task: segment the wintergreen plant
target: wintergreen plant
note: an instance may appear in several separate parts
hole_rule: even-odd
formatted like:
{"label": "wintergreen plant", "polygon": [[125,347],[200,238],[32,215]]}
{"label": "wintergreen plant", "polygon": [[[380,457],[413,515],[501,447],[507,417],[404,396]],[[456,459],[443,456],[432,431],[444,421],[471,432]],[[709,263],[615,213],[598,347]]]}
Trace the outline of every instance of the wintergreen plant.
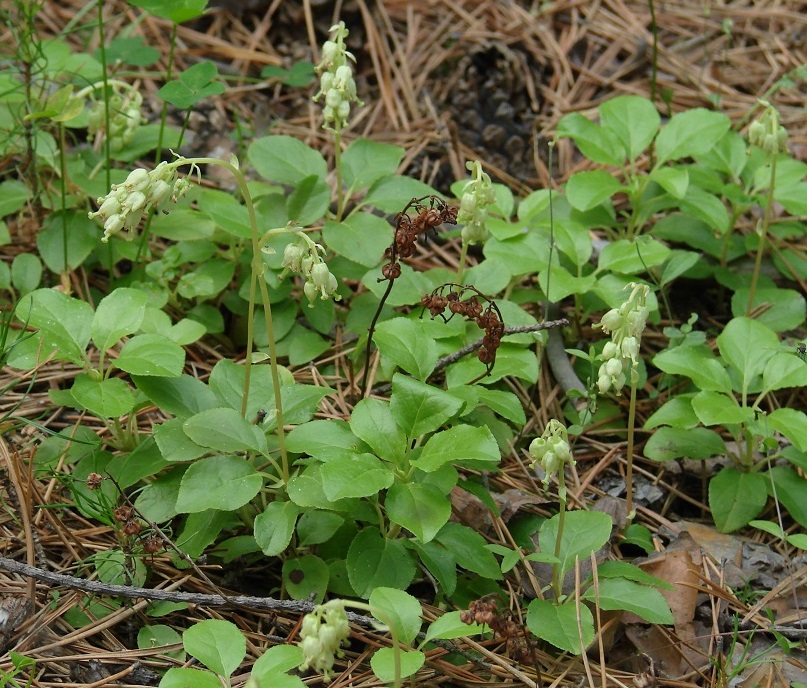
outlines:
{"label": "wintergreen plant", "polygon": [[[110,79],[105,82],[100,82],[79,91],[75,94],[76,98],[92,96],[87,117],[88,132],[96,137],[105,136],[109,138],[111,151],[116,152],[128,145],[143,122],[142,107],[143,99],[139,90],[128,83],[120,80]],[[95,97],[97,89],[107,89],[105,97],[100,100]]]}
{"label": "wintergreen plant", "polygon": [[356,86],[350,62],[355,62],[355,56],[346,49],[345,40],[350,33],[341,21],[330,29],[331,38],[323,43],[322,50],[322,59],[315,69],[320,76],[320,89],[313,99],[314,103],[323,98],[323,127],[334,134],[334,146],[337,200],[337,218],[341,218],[344,207],[342,186],[341,139],[341,131],[347,127],[352,104],[364,105],[357,95]]}
{"label": "wintergreen plant", "polygon": [[303,618],[300,634],[299,646],[303,653],[304,660],[299,669],[304,671],[310,668],[321,674],[324,682],[329,683],[333,676],[333,666],[335,657],[343,657],[342,645],[347,642],[350,632],[350,627],[345,613],[345,600],[335,599],[317,607]]}
{"label": "wintergreen plant", "polygon": [[465,166],[472,174],[474,178],[467,182],[462,192],[459,209],[456,220],[458,224],[464,225],[461,231],[462,246],[456,281],[462,282],[468,246],[484,241],[489,234],[486,225],[488,217],[488,209],[496,200],[495,194],[490,176],[482,171],[482,167],[480,161],[468,161]]}
{"label": "wintergreen plant", "polygon": [[646,303],[650,290],[647,285],[638,283],[629,283],[630,292],[626,301],[617,308],[613,308],[604,315],[598,325],[606,334],[610,334],[611,338],[605,345],[601,354],[603,361],[599,369],[597,384],[600,395],[612,391],[619,395],[629,376],[631,395],[629,405],[626,480],[626,495],[627,511],[629,520],[633,519],[633,486],[632,486],[636,397],[636,387],[639,380],[639,358],[641,339],[649,313]]}
{"label": "wintergreen plant", "polygon": [[308,307],[313,308],[313,303],[318,296],[322,300],[332,299],[337,300],[341,298],[337,292],[338,284],[336,277],[331,273],[322,257],[325,253],[325,248],[311,240],[304,232],[291,228],[290,231],[294,231],[299,241],[290,243],[285,248],[283,259],[284,272],[288,271],[305,277],[304,292],[310,303]]}

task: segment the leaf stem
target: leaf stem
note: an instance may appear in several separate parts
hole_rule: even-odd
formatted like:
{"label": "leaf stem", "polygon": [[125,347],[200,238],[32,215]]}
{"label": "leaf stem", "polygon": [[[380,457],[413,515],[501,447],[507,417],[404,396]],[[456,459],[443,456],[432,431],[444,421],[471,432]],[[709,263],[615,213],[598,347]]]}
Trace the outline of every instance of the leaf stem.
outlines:
{"label": "leaf stem", "polygon": [[771,154],[771,170],[769,187],[766,201],[766,205],[760,230],[758,231],[759,239],[755,262],[746,310],[746,316],[750,317],[753,306],[761,268],[761,264],[764,251],[766,237],[771,218],[773,207],[777,165],[777,150]]}
{"label": "leaf stem", "polygon": [[636,396],[636,384],[632,382],[630,387],[631,393],[629,407],[627,444],[626,453],[627,462],[626,475],[626,501],[627,521],[628,525],[634,518],[633,494],[633,469],[634,447]]}

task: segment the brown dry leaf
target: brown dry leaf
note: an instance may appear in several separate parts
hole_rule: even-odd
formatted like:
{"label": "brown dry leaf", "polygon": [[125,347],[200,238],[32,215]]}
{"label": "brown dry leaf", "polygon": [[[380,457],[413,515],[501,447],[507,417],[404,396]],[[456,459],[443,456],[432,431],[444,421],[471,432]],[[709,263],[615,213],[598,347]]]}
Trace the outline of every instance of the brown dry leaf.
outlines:
{"label": "brown dry leaf", "polygon": [[[471,524],[480,532],[489,534],[494,532],[493,518],[489,509],[480,499],[473,494],[455,485],[450,494],[450,498],[454,514],[458,520],[464,523]],[[501,493],[490,493],[499,510],[502,521],[506,524],[524,505],[536,505],[545,504],[548,500],[517,489],[509,489]]]}
{"label": "brown dry leaf", "polygon": [[708,655],[702,650],[696,648],[702,644],[702,638],[710,636],[706,628],[700,625],[689,623],[676,626],[675,634],[666,632],[659,626],[649,626],[643,623],[630,623],[625,626],[626,635],[639,652],[652,658],[657,674],[665,678],[677,678],[706,663]]}

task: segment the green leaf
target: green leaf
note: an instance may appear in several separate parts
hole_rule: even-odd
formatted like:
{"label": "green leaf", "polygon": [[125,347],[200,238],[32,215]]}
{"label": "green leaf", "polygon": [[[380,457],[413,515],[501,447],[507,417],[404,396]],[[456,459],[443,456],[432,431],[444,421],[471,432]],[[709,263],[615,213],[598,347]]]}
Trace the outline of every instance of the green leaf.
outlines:
{"label": "green leaf", "polygon": [[323,229],[323,239],[328,248],[350,260],[366,267],[375,267],[381,260],[392,239],[393,233],[389,223],[384,219],[366,212],[352,214],[342,222],[327,221]]}
{"label": "green leaf", "polygon": [[441,530],[435,538],[453,555],[460,566],[481,576],[493,580],[500,580],[502,576],[500,568],[494,556],[486,547],[486,540],[477,532],[471,528],[457,523],[448,522]]}
{"label": "green leaf", "polygon": [[650,144],[658,131],[660,124],[660,117],[653,103],[645,97],[630,95],[613,97],[599,107],[601,123],[604,129],[612,131],[621,144],[629,161],[634,162]]}
{"label": "green leaf", "polygon": [[170,20],[173,24],[178,24],[186,22],[196,18],[202,15],[207,4],[207,0],[171,0],[167,2],[164,0],[129,0],[130,4],[143,9],[159,17]]}
{"label": "green leaf", "polygon": [[807,481],[790,468],[785,466],[775,466],[768,472],[767,481],[770,495],[774,494],[771,482],[775,485],[775,496],[787,510],[792,518],[803,528],[807,528],[807,501],[804,496],[807,492]]}
{"label": "green leaf", "polygon": [[294,532],[296,521],[301,509],[292,502],[284,502],[274,501],[269,503],[265,509],[255,517],[253,528],[254,539],[265,555],[272,557],[280,555],[288,546]]}
{"label": "green leaf", "polygon": [[520,400],[513,392],[501,390],[495,390],[479,387],[477,390],[479,403],[485,405],[498,415],[510,421],[517,426],[522,426],[526,423],[526,419],[524,409]]}
{"label": "green leaf", "polygon": [[297,533],[299,545],[303,547],[327,542],[339,529],[345,523],[345,519],[340,515],[327,511],[311,510],[303,513],[297,524]]}
{"label": "green leaf", "polygon": [[397,317],[377,325],[374,339],[383,356],[414,377],[424,382],[434,369],[438,358],[437,346],[432,338],[428,334],[429,323],[420,320],[414,321],[404,317]]}
{"label": "green leaf", "polygon": [[365,441],[380,458],[386,461],[397,463],[401,462],[407,449],[407,440],[405,434],[398,426],[395,421],[388,402],[379,399],[367,398],[358,402],[354,408],[350,418],[350,426],[355,436]]}
{"label": "green leaf", "polygon": [[760,378],[768,361],[779,347],[778,336],[766,326],[750,318],[741,317],[732,319],[716,339],[722,358],[733,367],[739,376],[740,382],[739,390],[744,394],[753,390],[758,390],[761,384]]}
{"label": "green leaf", "polygon": [[346,422],[339,419],[309,421],[293,429],[286,438],[288,451],[311,456],[324,461],[351,452],[360,453],[368,451],[369,447],[351,431],[351,426]]}
{"label": "green leaf", "polygon": [[416,571],[415,563],[401,541],[387,539],[375,528],[365,528],[355,537],[349,548],[346,562],[349,581],[351,586],[361,598],[368,598],[375,588],[384,586],[400,589],[406,589],[413,579]]}
{"label": "green leaf", "polygon": [[230,283],[234,274],[235,266],[233,262],[220,259],[211,259],[195,267],[193,271],[185,274],[180,278],[177,284],[177,293],[184,298],[192,300],[211,298],[220,294]]}
{"label": "green leaf", "polygon": [[30,195],[30,192],[26,184],[17,180],[8,180],[0,183],[0,217],[4,217],[15,213],[25,205]]}
{"label": "green leaf", "polygon": [[[304,660],[303,653],[299,646],[282,644],[268,647],[254,663],[251,670],[251,678],[255,679],[261,688],[272,686],[272,688],[304,688],[305,684],[297,676],[290,676],[285,673],[297,668]],[[277,683],[289,679],[295,682],[283,683]]]}
{"label": "green leaf", "polygon": [[689,174],[685,167],[662,167],[654,170],[650,175],[650,179],[658,184],[672,197],[679,200],[685,198],[689,187]]}
{"label": "green leaf", "polygon": [[[679,204],[682,210],[688,214],[703,221],[713,230],[711,237],[714,241],[714,231],[723,236],[729,230],[731,221],[723,200],[715,194],[708,192],[701,187],[691,183],[687,188],[685,198],[679,200]],[[694,243],[689,245],[695,247]]]}
{"label": "green leaf", "polygon": [[703,391],[696,394],[691,401],[692,407],[701,423],[705,426],[739,424],[753,420],[754,413],[752,409],[740,406],[734,396],[716,392]]}
{"label": "green leaf", "polygon": [[412,198],[418,198],[430,195],[440,195],[432,187],[414,178],[394,175],[389,175],[376,180],[368,191],[364,201],[368,205],[372,206],[383,212],[390,214],[400,212]]}
{"label": "green leaf", "polygon": [[331,197],[331,190],[325,180],[316,175],[311,175],[301,180],[287,199],[286,208],[287,216],[303,226],[313,224],[321,220],[327,211]]}
{"label": "green leaf", "polygon": [[177,377],[181,375],[185,360],[185,350],[166,336],[155,334],[142,334],[133,337],[125,343],[121,350],[118,358],[114,362],[116,367],[134,375],[166,377]]}
{"label": "green leaf", "polygon": [[414,674],[425,664],[425,654],[417,650],[401,650],[397,648],[385,648],[377,649],[370,659],[370,664],[374,674],[383,682],[388,684],[393,682],[396,677],[395,670],[396,652],[400,663],[400,670],[399,677],[404,678]]}
{"label": "green leaf", "polygon": [[725,368],[715,357],[713,352],[705,345],[697,346],[681,346],[663,351],[654,357],[653,364],[662,371],[672,375],[682,375],[690,378],[699,389],[706,391],[716,391],[728,394],[732,393],[732,385],[731,380]]}
{"label": "green leaf", "polygon": [[183,429],[189,438],[198,445],[223,452],[232,452],[249,451],[266,454],[268,450],[265,435],[254,425],[245,419],[235,410],[228,408],[214,408],[202,411],[184,422]]}
{"label": "green leaf", "polygon": [[219,401],[207,385],[190,375],[184,374],[176,378],[133,377],[134,384],[148,399],[163,411],[181,419],[185,419],[201,411],[219,406]]}
{"label": "green leaf", "polygon": [[[752,309],[758,309],[759,315],[755,316],[755,321],[765,325],[777,333],[799,328],[804,323],[807,307],[804,296],[795,290],[772,287],[757,289],[752,305]],[[732,314],[741,315],[745,313],[747,307],[750,289],[742,288],[736,290],[732,298]]]}
{"label": "green leaf", "polygon": [[766,419],[769,427],[779,432],[792,442],[795,448],[802,452],[807,452],[807,415],[802,411],[790,408],[779,408],[771,412]]}
{"label": "green leaf", "polygon": [[[660,587],[669,590],[674,590],[675,586],[664,580],[650,574],[637,566],[625,561],[611,560],[599,564],[597,570],[597,574],[600,579],[607,578],[622,578],[646,585]],[[645,527],[644,531],[649,533]]]}
{"label": "green leaf", "polygon": [[579,113],[571,113],[563,117],[558,123],[557,132],[557,137],[571,137],[582,153],[590,160],[603,165],[618,166],[623,162],[625,151],[616,134],[610,130],[592,122]]}
{"label": "green leaf", "polygon": [[310,554],[284,561],[282,569],[282,574],[285,588],[294,599],[303,600],[312,600],[318,603],[322,601],[327,590],[330,577],[330,569],[327,563],[318,556]]}
{"label": "green leaf", "polygon": [[405,153],[405,149],[398,146],[374,141],[364,138],[358,138],[352,142],[342,154],[342,164],[343,180],[347,187],[356,190],[366,188],[382,177],[395,173]]}
{"label": "green leaf", "polygon": [[412,465],[428,473],[437,470],[447,463],[456,463],[465,464],[478,461],[485,462],[492,466],[498,464],[501,458],[501,454],[495,439],[488,427],[477,427],[466,425],[458,425],[433,435],[426,443],[419,457],[411,462]]}
{"label": "green leaf", "polygon": [[613,175],[601,170],[577,172],[571,176],[566,185],[566,194],[570,204],[575,209],[581,211],[587,211],[598,206],[623,189],[622,184]]}
{"label": "green leaf", "polygon": [[393,483],[395,475],[393,470],[373,455],[366,453],[362,454],[345,454],[332,458],[321,467],[321,473],[324,491],[328,499],[334,501],[340,499],[353,497],[357,498],[377,495],[380,491],[389,487]]}
{"label": "green leaf", "polygon": [[[178,632],[169,626],[161,624],[142,626],[137,635],[137,645],[139,649],[144,649],[153,650],[158,647],[177,644],[181,644],[182,638]],[[160,653],[184,663],[186,656],[184,649],[178,650],[170,650]]]}
{"label": "green leaf", "polygon": [[20,294],[25,294],[32,291],[38,287],[41,281],[42,273],[42,265],[38,257],[32,253],[20,253],[13,258],[11,270],[11,278],[14,286]]}
{"label": "green leaf", "polygon": [[73,397],[81,406],[100,418],[118,418],[132,411],[135,404],[135,395],[126,383],[118,378],[112,378],[97,380],[85,374],[80,374],[75,378],[71,391]]}
{"label": "green leaf", "polygon": [[93,319],[91,332],[93,341],[98,348],[102,350],[108,349],[123,337],[134,333],[139,329],[144,319],[148,296],[145,292],[135,289],[118,287],[99,302]]}
{"label": "green leaf", "polygon": [[247,503],[259,492],[263,484],[263,478],[246,459],[236,456],[221,455],[204,458],[191,465],[183,476],[177,498],[176,510],[180,513],[195,513],[213,509],[224,511],[233,511]]}
{"label": "green leaf", "polygon": [[417,552],[422,563],[437,582],[440,591],[448,597],[453,595],[457,586],[457,580],[456,559],[450,551],[440,544],[434,541],[423,543],[411,538],[405,545]]}
{"label": "green leaf", "polygon": [[171,667],[166,673],[160,681],[159,688],[187,688],[192,685],[195,688],[221,688],[221,681],[216,675],[208,671],[193,668],[179,667]]}
{"label": "green leaf", "polygon": [[694,428],[699,424],[699,420],[692,407],[691,401],[695,394],[680,394],[671,398],[666,402],[648,418],[643,427],[647,430],[655,428],[663,425],[668,425],[680,429],[687,429]]}
{"label": "green leaf", "polygon": [[701,260],[701,254],[693,251],[673,250],[665,264],[660,281],[660,286],[665,286],[681,276]]}
{"label": "green leaf", "polygon": [[445,391],[415,380],[399,373],[393,375],[390,405],[393,415],[400,428],[410,437],[417,437],[437,429],[462,409],[463,402]]}
{"label": "green leaf", "polygon": [[693,108],[674,115],[662,129],[656,139],[657,168],[667,161],[696,156],[709,151],[717,140],[721,138],[729,129],[731,124],[730,119],[724,114],[700,108]]}
{"label": "green leaf", "polygon": [[466,624],[460,619],[462,612],[458,611],[454,611],[445,613],[430,624],[425,635],[424,643],[436,639],[450,640],[462,637],[467,637],[479,634],[485,631],[484,627],[476,623]]}
{"label": "green leaf", "polygon": [[257,172],[264,178],[281,183],[295,186],[311,175],[324,179],[327,174],[327,163],[320,153],[293,137],[284,135],[274,135],[256,139],[248,148],[248,157]]}
{"label": "green leaf", "polygon": [[670,249],[660,242],[645,234],[634,241],[622,239],[611,242],[604,247],[599,257],[598,264],[598,269],[623,274],[637,274],[645,272],[649,268],[663,263],[670,256]]}
{"label": "green leaf", "polygon": [[386,587],[381,587],[374,589],[368,600],[373,615],[384,624],[394,628],[399,640],[406,645],[411,645],[420,631],[422,610],[420,602],[415,598],[402,590]]}
{"label": "green leaf", "polygon": [[529,604],[526,621],[528,629],[539,638],[543,639],[561,650],[577,655],[581,654],[594,641],[594,622],[589,607],[581,603],[579,608],[580,614],[579,620],[573,599],[564,604],[559,605],[547,600],[535,599]]}
{"label": "green leaf", "polygon": [[[613,523],[610,517],[605,513],[594,511],[572,511],[565,514],[565,522],[561,537],[559,556],[560,578],[575,565],[575,559],[588,559],[591,553],[597,551],[609,540]],[[542,553],[555,555],[556,550],[555,545],[558,532],[559,515],[555,515],[543,523],[539,532],[540,549]]]}
{"label": "green leaf", "polygon": [[199,622],[186,629],[183,634],[183,644],[187,653],[194,657],[212,671],[221,676],[228,677],[239,667],[246,655],[246,638],[236,625],[228,621],[213,619],[208,619]]}
{"label": "green leaf", "polygon": [[725,533],[730,533],[746,525],[761,512],[767,501],[767,482],[764,476],[758,473],[745,473],[731,467],[725,467],[710,480],[708,493],[709,503],[717,529]]}
{"label": "green leaf", "polygon": [[423,543],[431,541],[448,520],[451,514],[451,503],[439,488],[433,485],[424,483],[394,483],[388,491],[385,500],[385,507],[387,516],[391,521],[400,525],[410,531]]}
{"label": "green leaf", "polygon": [[53,353],[57,359],[66,359],[78,365],[83,364],[85,351],[90,340],[93,315],[92,307],[86,302],[70,297],[58,290],[44,288],[32,292],[20,298],[15,314],[17,318],[31,327],[40,329],[43,334],[42,360]]}
{"label": "green leaf", "polygon": [[[98,244],[100,234],[100,230],[96,222],[88,218],[85,212],[69,211],[58,211],[51,214],[44,220],[42,229],[37,233],[37,248],[44,264],[55,274],[68,270],[73,270],[80,266]],[[67,265],[65,265],[65,244],[67,248]]]}
{"label": "green leaf", "polygon": [[807,386],[807,363],[795,355],[789,352],[779,352],[769,359],[763,372],[763,394],[780,389],[802,387]]}
{"label": "green leaf", "polygon": [[583,598],[595,603],[605,610],[622,610],[632,612],[647,622],[657,624],[673,624],[674,618],[667,602],[663,596],[657,589],[623,578],[600,578],[598,596],[593,586],[584,593]]}
{"label": "green leaf", "polygon": [[308,466],[300,473],[290,479],[287,489],[289,497],[295,504],[304,508],[315,508],[327,510],[351,511],[356,508],[357,501],[353,499],[346,499],[334,501],[325,494],[323,478],[321,474],[321,465],[317,464]]}
{"label": "green leaf", "polygon": [[188,68],[183,72],[179,74],[179,79],[170,81],[159,89],[157,96],[162,99],[180,109],[189,109],[205,98],[221,94],[225,91],[225,85],[220,82],[213,81],[218,74],[216,65],[209,61],[202,61]]}
{"label": "green leaf", "polygon": [[680,458],[704,459],[723,454],[726,450],[725,444],[720,435],[713,431],[700,427],[688,429],[681,429],[669,427],[661,427],[655,431],[645,445],[643,454],[649,459],[657,461],[665,461]]}

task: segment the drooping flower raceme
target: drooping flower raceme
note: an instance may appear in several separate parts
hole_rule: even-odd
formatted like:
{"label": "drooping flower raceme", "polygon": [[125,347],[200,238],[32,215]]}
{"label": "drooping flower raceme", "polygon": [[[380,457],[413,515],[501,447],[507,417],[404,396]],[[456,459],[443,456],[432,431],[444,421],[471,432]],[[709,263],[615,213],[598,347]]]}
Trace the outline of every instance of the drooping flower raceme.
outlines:
{"label": "drooping flower raceme", "polygon": [[323,258],[325,251],[322,246],[314,242],[302,231],[296,231],[299,240],[288,244],[285,249],[282,263],[285,270],[305,277],[304,292],[309,301],[309,307],[313,307],[313,301],[318,297],[322,300],[334,299],[339,300],[341,296],[337,293],[338,283],[336,278],[330,271]]}
{"label": "drooping flower raceme", "polygon": [[[106,133],[109,139],[111,151],[119,151],[129,143],[144,120],[141,111],[143,98],[139,91],[128,83],[116,80],[110,80],[108,84],[110,91],[107,99],[110,114],[109,121],[109,129]],[[88,132],[93,135],[104,132],[105,122],[105,106],[103,100],[93,100],[88,110]],[[92,88],[95,88],[103,84],[95,84]],[[89,89],[82,89],[81,95]]]}
{"label": "drooping flower raceme", "polygon": [[603,362],[599,368],[597,384],[600,393],[605,394],[610,390],[619,395],[626,382],[629,372],[631,385],[638,383],[638,357],[641,338],[649,311],[645,305],[650,288],[645,284],[629,283],[631,292],[626,302],[605,314],[597,327],[601,327],[605,333],[611,335],[611,341],[606,343],[601,355]]}
{"label": "drooping flower raceme", "polygon": [[473,174],[473,178],[465,186],[462,193],[460,209],[457,214],[457,223],[464,224],[461,234],[463,243],[473,244],[484,240],[488,234],[486,226],[488,214],[488,207],[496,200],[490,176],[483,172],[479,161],[467,161],[466,168]]}
{"label": "drooping flower raceme", "polygon": [[333,679],[333,666],[335,657],[341,658],[344,654],[341,648],[349,636],[350,629],[345,610],[344,601],[335,599],[317,607],[303,618],[299,645],[304,655],[304,660],[300,667],[301,672],[311,668],[323,674],[323,681],[327,683]]}
{"label": "drooping flower raceme", "polygon": [[312,98],[316,103],[320,98],[324,98],[323,116],[325,129],[339,131],[347,126],[351,104],[364,105],[357,97],[356,85],[349,60],[355,62],[355,56],[346,50],[345,39],[349,33],[343,21],[330,28],[331,38],[323,44],[321,61],[316,68],[320,76],[320,91]]}
{"label": "drooping flower raceme", "polygon": [[539,462],[545,473],[543,481],[546,485],[553,475],[564,470],[565,464],[574,464],[566,427],[556,419],[551,419],[540,437],[534,439],[529,446],[528,452],[533,459],[532,467]]}
{"label": "drooping flower raceme", "polygon": [[[131,240],[133,236],[132,232],[137,228],[142,218],[153,209],[161,209],[171,202],[175,202],[189,190],[191,183],[187,178],[178,178],[177,166],[188,162],[183,159],[170,163],[164,161],[151,171],[141,168],[132,171],[122,184],[113,184],[109,193],[104,197],[98,198],[99,210],[87,214],[90,219],[98,218],[103,224],[104,229],[103,242],[107,242],[110,236],[120,234],[127,240]],[[191,165],[191,172],[198,171],[196,165]]]}
{"label": "drooping flower raceme", "polygon": [[749,143],[760,147],[770,155],[775,155],[786,150],[787,131],[780,123],[779,112],[766,100],[759,100],[763,108],[762,113],[749,126],[748,133]]}

